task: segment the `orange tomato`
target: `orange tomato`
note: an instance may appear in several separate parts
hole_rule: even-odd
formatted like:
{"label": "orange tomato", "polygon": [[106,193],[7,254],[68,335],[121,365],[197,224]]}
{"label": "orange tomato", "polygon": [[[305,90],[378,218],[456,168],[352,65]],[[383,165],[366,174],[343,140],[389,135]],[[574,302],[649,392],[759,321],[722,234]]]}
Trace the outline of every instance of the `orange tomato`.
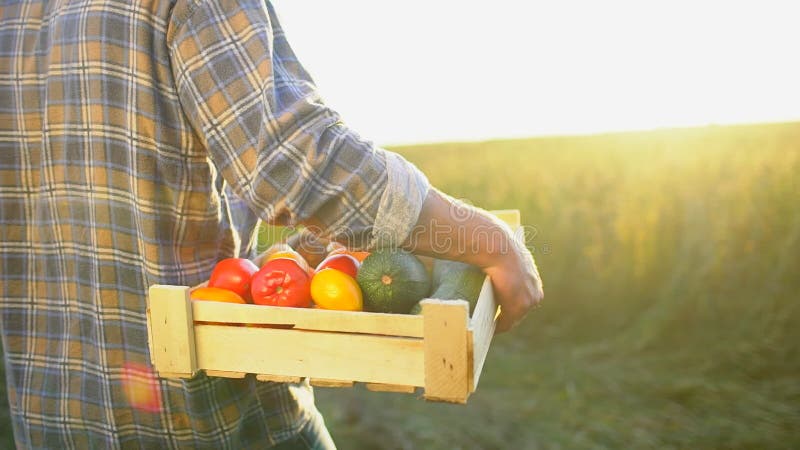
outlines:
{"label": "orange tomato", "polygon": [[314,302],[319,308],[326,309],[352,311],[363,311],[363,297],[361,289],[354,278],[341,271],[330,268],[326,268],[321,270],[314,275],[311,282],[311,296]]}
{"label": "orange tomato", "polygon": [[239,295],[237,293],[230,290],[216,287],[203,287],[193,290],[190,294],[190,299],[193,300],[214,301],[221,302],[246,304],[246,301]]}

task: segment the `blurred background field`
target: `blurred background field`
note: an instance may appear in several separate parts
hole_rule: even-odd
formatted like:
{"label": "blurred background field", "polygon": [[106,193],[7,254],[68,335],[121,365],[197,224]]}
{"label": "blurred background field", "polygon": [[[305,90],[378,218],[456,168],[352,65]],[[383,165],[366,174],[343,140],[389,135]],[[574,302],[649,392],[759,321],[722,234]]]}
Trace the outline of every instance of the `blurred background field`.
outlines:
{"label": "blurred background field", "polygon": [[800,448],[800,124],[679,129],[589,136],[416,146],[395,149],[419,166],[439,189],[488,209],[519,208],[530,233],[527,240],[538,262],[545,285],[545,303],[513,332],[494,339],[478,390],[465,406],[427,403],[410,395],[372,393],[361,389],[317,389],[318,403],[341,449],[540,449],[644,448],[727,449]]}
{"label": "blurred background field", "polygon": [[[487,209],[519,208],[545,284],[546,302],[512,333],[495,338],[478,390],[465,406],[428,403],[414,396],[368,392],[362,389],[317,389],[318,405],[341,449],[618,449],[629,448],[754,449],[800,448],[800,193],[800,123],[679,129],[573,137],[554,137],[489,142],[441,144],[393,148],[418,165],[439,189]],[[0,433],[11,434],[5,416]]]}

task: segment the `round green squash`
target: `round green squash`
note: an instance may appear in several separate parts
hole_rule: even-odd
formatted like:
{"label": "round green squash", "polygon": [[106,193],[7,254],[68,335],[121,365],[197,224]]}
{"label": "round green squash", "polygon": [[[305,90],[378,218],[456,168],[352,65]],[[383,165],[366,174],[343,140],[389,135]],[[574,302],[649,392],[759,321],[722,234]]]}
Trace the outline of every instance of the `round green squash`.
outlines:
{"label": "round green squash", "polygon": [[364,310],[374,312],[408,314],[413,306],[419,301],[427,296],[430,290],[431,282],[430,277],[423,263],[415,256],[407,251],[396,249],[381,249],[373,252],[363,261],[357,275],[357,281],[364,295]]}

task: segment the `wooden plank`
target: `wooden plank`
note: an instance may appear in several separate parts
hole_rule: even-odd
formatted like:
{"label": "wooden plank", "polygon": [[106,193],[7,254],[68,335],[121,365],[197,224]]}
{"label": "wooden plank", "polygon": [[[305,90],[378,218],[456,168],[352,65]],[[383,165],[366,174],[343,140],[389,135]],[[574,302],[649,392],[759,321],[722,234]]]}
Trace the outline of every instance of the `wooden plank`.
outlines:
{"label": "wooden plank", "polygon": [[423,386],[425,379],[423,344],[422,339],[356,334],[263,328],[208,325],[195,325],[195,335],[198,367],[207,370],[230,370],[269,375],[315,378]]}
{"label": "wooden plank", "polygon": [[152,329],[151,322],[152,324],[151,311],[149,305],[149,300],[146,300],[147,305],[146,308],[146,324],[148,339],[148,346],[150,357],[149,355],[151,365],[155,368],[155,359],[154,342],[152,334]]}
{"label": "wooden plank", "polygon": [[239,323],[281,325],[291,326],[295,329],[357,333],[419,338],[423,337],[423,317],[412,315],[372,313],[301,308],[278,307],[255,305],[247,305],[205,301],[192,301],[192,307],[194,320],[200,322]]}
{"label": "wooden plank", "polygon": [[190,294],[194,291],[200,288],[207,287],[209,283],[209,281],[207,280],[197,285],[190,288],[189,291]]}
{"label": "wooden plank", "polygon": [[467,372],[473,369],[468,363],[467,331],[469,308],[468,302],[461,300],[443,300],[427,299],[422,302],[425,336],[424,340],[425,378],[425,398],[431,400],[461,403],[465,403],[471,391]]}
{"label": "wooden plank", "polygon": [[[477,387],[495,331],[497,317],[500,311],[494,297],[491,281],[488,276],[484,281],[469,327],[472,333],[472,361],[473,365],[472,388],[473,392]],[[513,231],[516,239],[524,241],[524,231],[522,227],[519,210],[492,211],[498,217],[509,225]]]}
{"label": "wooden plank", "polygon": [[378,392],[386,392],[403,393],[407,393],[412,394],[416,392],[417,387],[413,386],[399,385],[376,383],[365,383],[366,388],[371,391]]}
{"label": "wooden plank", "polygon": [[175,373],[171,372],[157,371],[159,377],[164,378],[176,378],[187,379],[191,378],[196,374],[184,373]]}
{"label": "wooden plank", "polygon": [[296,376],[283,376],[263,374],[257,374],[255,378],[259,381],[264,381],[282,383],[299,383],[302,379],[302,377]]}
{"label": "wooden plank", "polygon": [[472,369],[473,375],[472,388],[473,392],[477,387],[495,330],[498,310],[494,297],[491,281],[488,276],[482,287],[469,327],[472,332],[473,348],[473,365]]}
{"label": "wooden plank", "polygon": [[227,371],[215,370],[205,370],[206,375],[209,376],[240,379],[245,377],[246,373],[244,372]]}
{"label": "wooden plank", "polygon": [[333,379],[315,378],[310,378],[310,384],[315,387],[338,388],[350,388],[354,386],[354,381],[338,380]]}
{"label": "wooden plank", "polygon": [[151,356],[155,369],[160,373],[181,374],[188,377],[192,376],[197,370],[191,303],[188,295],[189,287],[179,286],[155,285],[149,288],[148,307],[150,311],[151,347]]}
{"label": "wooden plank", "polygon": [[467,352],[468,358],[467,365],[468,369],[467,373],[468,377],[468,381],[467,382],[470,389],[470,393],[472,393],[476,390],[477,386],[475,382],[474,359],[475,361],[474,348],[474,334],[471,328],[468,326],[467,335]]}

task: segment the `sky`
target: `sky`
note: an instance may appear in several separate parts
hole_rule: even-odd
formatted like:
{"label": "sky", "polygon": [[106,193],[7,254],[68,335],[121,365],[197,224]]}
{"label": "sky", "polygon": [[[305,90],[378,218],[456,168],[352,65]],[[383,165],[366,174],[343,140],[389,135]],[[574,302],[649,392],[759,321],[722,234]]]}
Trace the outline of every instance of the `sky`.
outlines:
{"label": "sky", "polygon": [[659,1],[491,0],[407,0],[400,2],[357,0],[273,0],[283,27],[298,57],[314,79],[326,103],[340,114],[346,123],[364,137],[382,145],[590,133],[702,125],[800,120],[800,1],[671,0]]}

